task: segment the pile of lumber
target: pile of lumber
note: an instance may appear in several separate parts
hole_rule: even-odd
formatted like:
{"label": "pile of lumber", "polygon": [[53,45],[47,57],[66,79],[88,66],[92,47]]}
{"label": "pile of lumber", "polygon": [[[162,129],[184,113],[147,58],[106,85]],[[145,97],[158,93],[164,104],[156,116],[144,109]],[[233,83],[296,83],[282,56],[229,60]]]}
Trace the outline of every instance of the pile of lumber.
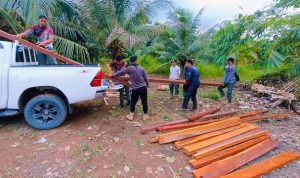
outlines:
{"label": "pile of lumber", "polygon": [[217,113],[221,108],[216,108],[182,120],[158,124],[151,127],[146,127],[142,128],[142,133],[146,133],[150,130],[162,131],[161,134],[153,138],[149,139],[149,143],[157,143],[162,144],[173,143],[175,147],[191,158],[189,164],[193,169],[192,175],[197,178],[201,177],[205,178],[226,177],[256,177],[264,175],[290,162],[300,158],[299,154],[290,151],[284,152],[271,158],[237,171],[237,169],[257,158],[278,147],[278,141],[270,137],[270,132],[252,123],[260,120],[278,118],[288,118],[288,115],[283,114],[279,115],[260,115],[267,113],[269,110],[262,110],[239,114],[233,112],[229,113]]}
{"label": "pile of lumber", "polygon": [[260,95],[264,95],[269,97],[272,103],[270,106],[273,107],[275,107],[282,104],[283,103],[288,103],[290,106],[296,99],[295,95],[289,92],[283,90],[279,90],[274,87],[270,87],[258,84],[253,84],[252,87],[252,91]]}

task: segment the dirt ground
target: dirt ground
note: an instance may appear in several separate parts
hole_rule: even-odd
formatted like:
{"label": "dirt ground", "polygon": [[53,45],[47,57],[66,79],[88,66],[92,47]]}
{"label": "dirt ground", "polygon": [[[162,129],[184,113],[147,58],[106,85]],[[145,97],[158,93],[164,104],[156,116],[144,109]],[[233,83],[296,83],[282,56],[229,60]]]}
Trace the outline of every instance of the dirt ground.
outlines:
{"label": "dirt ground", "polygon": [[[156,84],[152,84],[149,93],[150,120],[142,123],[142,110],[140,104],[137,108],[136,122],[127,122],[124,117],[128,112],[128,107],[124,108],[115,107],[118,103],[118,99],[109,99],[109,106],[105,106],[103,101],[92,101],[79,104],[74,107],[74,112],[63,125],[56,129],[45,131],[35,130],[26,125],[22,116],[0,119],[0,177],[71,177],[87,177],[112,178],[116,177],[141,178],[148,178],[157,177],[161,178],[184,177],[192,177],[186,168],[189,158],[174,148],[172,144],[162,145],[146,143],[148,139],[158,133],[151,133],[147,135],[140,135],[140,129],[142,125],[148,125],[162,121],[167,121],[183,118],[187,115],[192,115],[214,106],[222,106],[222,110],[231,110],[244,111],[264,108],[264,101],[254,97],[250,93],[239,91],[235,92],[235,104],[231,106],[224,106],[222,102],[207,98],[198,98],[200,105],[196,113],[182,113],[178,110],[183,99],[170,99],[168,92],[158,92]],[[265,159],[284,150],[292,150],[300,153],[300,120],[299,116],[285,109],[278,108],[272,113],[292,113],[293,117],[287,120],[262,122],[258,124],[271,131],[273,137],[280,141],[280,147],[255,161]],[[300,178],[300,161],[297,161],[265,177],[280,178]],[[202,93],[211,92],[214,88],[204,88],[198,91]]]}

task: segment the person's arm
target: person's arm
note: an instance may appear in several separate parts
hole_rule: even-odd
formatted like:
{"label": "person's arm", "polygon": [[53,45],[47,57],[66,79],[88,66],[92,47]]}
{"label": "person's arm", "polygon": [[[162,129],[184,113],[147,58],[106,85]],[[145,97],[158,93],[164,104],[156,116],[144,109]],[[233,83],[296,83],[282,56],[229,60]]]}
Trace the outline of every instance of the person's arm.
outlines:
{"label": "person's arm", "polygon": [[112,75],[112,77],[116,77],[123,76],[130,73],[130,68],[128,67],[120,71],[115,74]]}
{"label": "person's arm", "polygon": [[147,75],[144,69],[143,71],[143,75],[144,81],[145,81],[148,88],[149,88],[149,84]]}
{"label": "person's arm", "polygon": [[112,68],[110,63],[108,63],[107,65],[106,63],[106,68],[108,72],[109,75],[112,75],[113,73]]}
{"label": "person's arm", "polygon": [[41,46],[45,46],[51,43],[53,43],[54,39],[54,33],[52,29],[50,28],[48,31],[49,35],[49,39],[47,40],[45,40],[42,42],[37,43],[37,45]]}
{"label": "person's arm", "polygon": [[179,70],[177,70],[178,76],[178,81],[180,78],[180,67],[176,68]]}
{"label": "person's arm", "polygon": [[35,27],[36,26],[33,26],[29,28],[25,31],[19,34],[15,35],[17,38],[23,38],[33,33],[33,31]]}

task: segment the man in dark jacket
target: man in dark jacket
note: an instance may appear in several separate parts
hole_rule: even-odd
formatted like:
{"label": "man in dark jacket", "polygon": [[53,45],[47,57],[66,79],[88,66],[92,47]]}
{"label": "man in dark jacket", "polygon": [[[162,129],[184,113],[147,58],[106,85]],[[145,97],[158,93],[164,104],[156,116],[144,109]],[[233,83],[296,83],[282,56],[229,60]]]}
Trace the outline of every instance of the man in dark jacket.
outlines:
{"label": "man in dark jacket", "polygon": [[148,110],[147,93],[147,89],[149,85],[146,72],[145,71],[142,67],[138,65],[137,60],[137,56],[134,56],[130,58],[130,60],[132,65],[124,69],[113,75],[111,76],[114,77],[123,76],[127,74],[130,76],[130,79],[132,86],[131,102],[130,107],[130,112],[126,117],[127,119],[132,121],[134,116],[135,109],[136,103],[137,103],[139,98],[141,98],[143,108],[144,116],[143,114],[143,119],[145,122],[148,118],[148,114],[147,116]]}
{"label": "man in dark jacket", "polygon": [[184,98],[182,106],[182,110],[185,111],[187,110],[188,104],[190,99],[192,100],[193,104],[193,110],[196,110],[197,108],[197,98],[196,100],[197,91],[200,85],[200,81],[199,77],[200,77],[198,70],[194,67],[193,62],[192,60],[187,60],[186,65],[186,66],[188,69],[188,75],[186,80],[187,90],[184,94]]}

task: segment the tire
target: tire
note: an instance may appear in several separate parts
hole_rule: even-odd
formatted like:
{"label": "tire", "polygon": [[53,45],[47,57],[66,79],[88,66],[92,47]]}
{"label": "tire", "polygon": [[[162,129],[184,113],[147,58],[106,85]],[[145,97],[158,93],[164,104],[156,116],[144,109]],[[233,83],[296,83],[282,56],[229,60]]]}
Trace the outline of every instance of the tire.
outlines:
{"label": "tire", "polygon": [[36,96],[29,101],[26,105],[24,111],[24,116],[27,123],[32,127],[36,129],[42,130],[46,130],[55,128],[59,126],[63,123],[66,118],[67,114],[67,107],[65,101],[59,97],[55,95],[51,94],[42,94],[44,95],[40,95]]}

